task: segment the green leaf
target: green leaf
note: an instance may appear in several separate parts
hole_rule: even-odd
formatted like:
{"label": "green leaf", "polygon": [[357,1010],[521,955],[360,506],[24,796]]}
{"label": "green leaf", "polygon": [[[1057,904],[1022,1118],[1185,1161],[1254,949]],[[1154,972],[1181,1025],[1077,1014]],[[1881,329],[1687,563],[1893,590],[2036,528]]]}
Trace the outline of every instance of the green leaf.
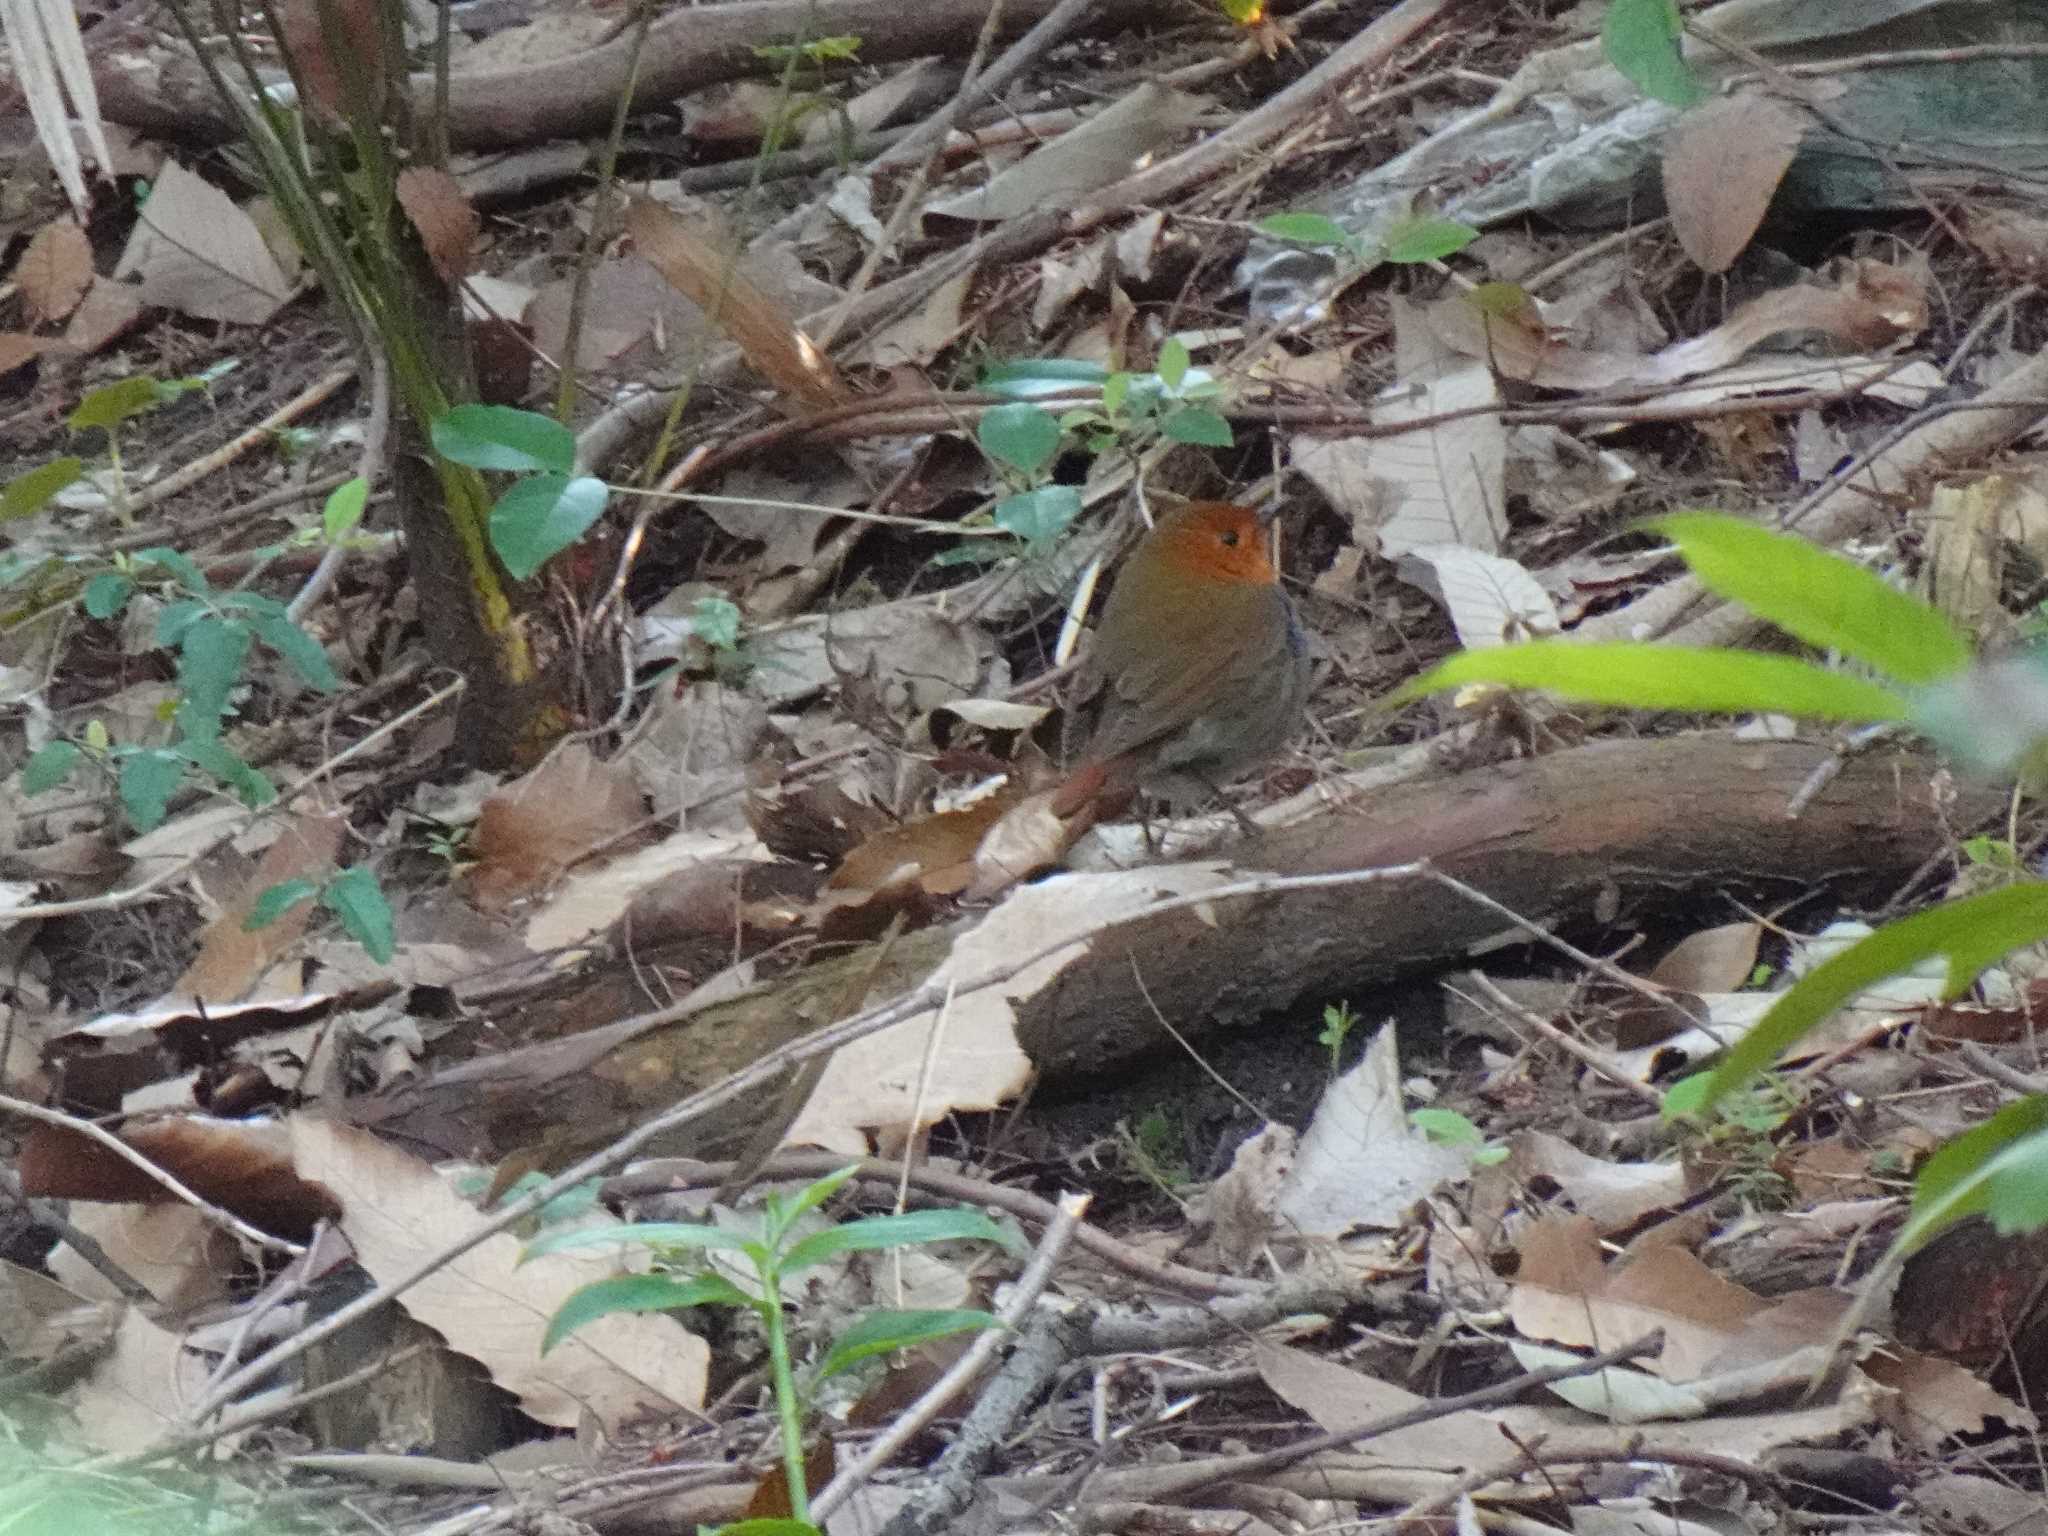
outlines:
{"label": "green leaf", "polygon": [[1005,1235],[981,1212],[960,1208],[944,1208],[848,1221],[808,1236],[791,1247],[781,1260],[784,1273],[794,1273],[843,1252],[880,1249],[959,1239],[978,1239],[1001,1243]]}
{"label": "green leaf", "polygon": [[1480,230],[1455,220],[1432,215],[1400,219],[1384,232],[1382,238],[1382,256],[1387,262],[1399,264],[1425,263],[1438,260],[1462,250],[1480,236]]}
{"label": "green leaf", "polygon": [[245,804],[254,807],[266,805],[276,798],[276,788],[260,772],[214,737],[188,735],[175,749],[178,754],[234,791]]}
{"label": "green leaf", "polygon": [[1219,0],[1220,7],[1228,19],[1240,27],[1250,27],[1263,19],[1266,13],[1265,0]]}
{"label": "green leaf", "polygon": [[737,648],[742,618],[740,608],[729,599],[722,596],[707,596],[698,599],[693,606],[690,622],[692,633],[715,650],[731,651]]}
{"label": "green leaf", "polygon": [[395,936],[392,909],[373,872],[366,866],[357,865],[343,871],[327,882],[320,892],[320,902],[336,915],[345,930],[377,964],[389,964],[395,953]]}
{"label": "green leaf", "polygon": [[737,1234],[709,1225],[669,1222],[627,1224],[615,1227],[589,1228],[542,1234],[533,1239],[522,1252],[521,1262],[551,1253],[596,1247],[643,1246],[666,1252],[714,1249],[718,1250],[759,1251],[759,1246]]}
{"label": "green leaf", "polygon": [[[755,1517],[721,1525],[716,1528],[716,1536],[824,1536],[817,1527],[808,1522],[790,1517]],[[700,1533],[707,1528],[699,1527]]]}
{"label": "green leaf", "polygon": [[280,608],[276,612],[261,612],[252,622],[256,635],[289,664],[293,671],[310,686],[322,692],[336,692],[342,685],[322,646]]}
{"label": "green leaf", "polygon": [[1602,43],[1605,57],[1618,71],[1651,98],[1679,107],[1694,105],[1705,95],[1684,59],[1680,48],[1681,26],[1676,0],[1612,0],[1603,26]]}
{"label": "green leaf", "polygon": [[1133,376],[1128,371],[1119,371],[1110,375],[1103,383],[1102,399],[1104,412],[1112,417],[1118,414],[1123,408],[1131,386]]}
{"label": "green leaf", "polygon": [[11,479],[0,492],[0,522],[27,517],[38,511],[56,495],[78,479],[83,474],[83,461],[75,456],[64,456]]}
{"label": "green leaf", "polygon": [[575,542],[604,513],[609,491],[602,480],[586,476],[572,479],[561,473],[544,473],[517,482],[495,503],[490,515],[490,534],[494,550],[514,578],[522,581],[532,576],[546,561]]}
{"label": "green leaf", "polygon": [[806,1212],[818,1208],[860,1172],[860,1164],[852,1163],[819,1178],[799,1191],[786,1205],[788,1219],[793,1220]]}
{"label": "green leaf", "polygon": [[86,614],[97,620],[108,620],[118,615],[126,605],[135,588],[132,579],[118,571],[99,572],[88,580],[82,594],[82,603]]}
{"label": "green leaf", "polygon": [[200,619],[213,614],[213,607],[207,602],[198,598],[183,598],[166,603],[159,613],[156,630],[156,639],[159,646],[174,648],[180,645],[188,629]]}
{"label": "green leaf", "polygon": [[1188,347],[1176,336],[1169,336],[1161,347],[1155,371],[1170,392],[1178,390],[1192,362]]}
{"label": "green leaf", "polygon": [[171,574],[176,583],[186,592],[195,596],[209,595],[212,590],[210,582],[193,561],[176,549],[164,546],[154,546],[136,552],[132,557],[133,564],[160,566]]}
{"label": "green leaf", "polygon": [[430,432],[434,448],[445,458],[477,469],[519,472],[545,471],[568,477],[575,467],[575,437],[571,430],[550,416],[509,406],[470,404],[454,407],[433,422]]}
{"label": "green leaf", "polygon": [[244,931],[259,931],[273,924],[294,907],[315,897],[320,887],[313,881],[300,878],[272,884],[259,894],[243,924]]}
{"label": "green leaf", "polygon": [[1883,686],[1787,657],[1730,650],[1625,642],[1579,644],[1562,640],[1545,640],[1456,654],[1394,692],[1386,702],[1398,703],[1471,683],[1484,682],[1546,690],[1588,703],[1641,708],[1726,713],[1769,711],[1810,718],[1846,721],[1903,720],[1907,701]]}
{"label": "green leaf", "polygon": [[148,375],[135,375],[93,391],[84,397],[68,418],[68,424],[74,431],[98,427],[111,433],[121,422],[154,408],[161,402],[156,381]]}
{"label": "green leaf", "polygon": [[1314,246],[1345,246],[1352,240],[1349,232],[1333,220],[1318,214],[1299,212],[1284,212],[1261,218],[1256,226],[1261,232],[1272,238],[1293,243]]}
{"label": "green leaf", "polygon": [[368,490],[368,480],[358,474],[331,492],[323,505],[322,528],[324,539],[331,544],[338,543],[359,524],[365,512]]}
{"label": "green leaf", "polygon": [[118,793],[130,821],[139,832],[148,832],[161,824],[166,814],[168,801],[184,774],[186,760],[177,753],[164,749],[140,749],[122,755],[118,780]]}
{"label": "green leaf", "polygon": [[1164,419],[1160,430],[1165,437],[1181,443],[1219,448],[1233,446],[1234,438],[1231,426],[1223,416],[1206,408],[1190,406],[1175,411]]}
{"label": "green leaf", "polygon": [[20,783],[22,794],[37,795],[59,786],[67,780],[83,754],[80,746],[68,740],[58,739],[49,742],[32,754],[23,768]]}
{"label": "green leaf", "polygon": [[1072,393],[1077,387],[1102,384],[1111,376],[1104,364],[1076,359],[1023,359],[991,365],[983,370],[977,382],[981,390],[1020,399],[1026,399],[1049,394]]}
{"label": "green leaf", "polygon": [[836,1339],[817,1371],[816,1380],[822,1382],[868,1358],[966,1332],[976,1332],[1001,1325],[995,1315],[979,1309],[879,1311],[864,1315]]}
{"label": "green leaf", "polygon": [[617,1275],[587,1284],[572,1292],[550,1319],[539,1350],[544,1356],[576,1330],[602,1318],[618,1314],[667,1311],[708,1304],[751,1306],[752,1302],[729,1281],[715,1274],[684,1278],[658,1273]]}
{"label": "green leaf", "polygon": [[1672,1083],[1663,1096],[1662,1114],[1665,1119],[1677,1119],[1703,1113],[1708,1106],[1708,1090],[1714,1075],[1709,1071],[1701,1071],[1685,1076]]}
{"label": "green leaf", "polygon": [[2006,1106],[1987,1120],[1952,1139],[1930,1156],[1918,1175],[1910,1213],[1894,1244],[1900,1253],[1910,1253],[1942,1229],[1969,1215],[1988,1214],[1999,1232],[2035,1230],[2048,1220],[2048,1096],[2035,1095]]}
{"label": "green leaf", "polygon": [[1039,544],[1054,538],[1074,521],[1082,509],[1080,493],[1075,486],[1051,485],[1003,498],[992,510],[996,526],[1032,544]]}
{"label": "green leaf", "polygon": [[1777,1060],[1787,1049],[1858,993],[1937,956],[1946,957],[1948,969],[1944,995],[1951,1000],[1968,988],[1982,971],[2010,951],[2048,936],[2048,883],[2026,882],[1949,902],[1882,927],[1814,968],[1777,999],[1766,1015],[1723,1057],[1706,1088],[1702,1104],[1708,1106]]}
{"label": "green leaf", "polygon": [[216,734],[221,717],[227,712],[230,692],[240,683],[251,639],[250,627],[238,620],[229,620],[210,613],[201,615],[185,629],[180,641],[178,674],[183,697],[179,715],[187,731],[198,736]]}
{"label": "green leaf", "polygon": [[1788,633],[1814,647],[1833,650],[1875,668],[1899,683],[1928,684],[1970,666],[1972,647],[1935,607],[1896,589],[1875,573],[1802,539],[1735,518],[1709,513],[1688,513],[1653,519],[1649,525],[1673,540],[1702,582],[1715,592],[1738,601]]}
{"label": "green leaf", "polygon": [[1033,475],[1044,469],[1057,454],[1062,435],[1056,419],[1041,407],[1025,402],[1016,402],[993,407],[984,413],[977,430],[978,441],[989,457],[1025,475]]}
{"label": "green leaf", "polygon": [[1486,1139],[1477,1126],[1466,1116],[1454,1110],[1434,1107],[1425,1107],[1410,1111],[1409,1118],[1412,1125],[1428,1139],[1446,1146],[1481,1146]]}

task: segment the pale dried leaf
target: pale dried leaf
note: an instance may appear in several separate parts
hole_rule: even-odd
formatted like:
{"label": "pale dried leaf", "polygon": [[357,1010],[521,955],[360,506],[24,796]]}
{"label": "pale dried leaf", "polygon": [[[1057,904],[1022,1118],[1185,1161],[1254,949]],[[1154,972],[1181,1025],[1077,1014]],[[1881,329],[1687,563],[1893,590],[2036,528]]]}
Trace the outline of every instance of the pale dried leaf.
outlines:
{"label": "pale dried leaf", "polygon": [[1461,644],[1468,649],[1490,648],[1558,633],[1563,625],[1548,591],[1516,560],[1456,545],[1427,545],[1414,548],[1402,557],[1398,567],[1404,578],[1434,593],[1447,609]]}
{"label": "pale dried leaf", "polygon": [[137,298],[142,302],[208,320],[250,325],[266,323],[291,294],[291,287],[253,221],[222,192],[175,162],[167,162],[153,188],[113,274],[117,280],[139,276]]}
{"label": "pale dried leaf", "polygon": [[204,1391],[208,1373],[206,1361],[183,1347],[179,1335],[152,1321],[130,1304],[115,1331],[113,1350],[97,1359],[89,1375],[72,1393],[67,1402],[82,1435],[101,1452],[126,1455],[148,1449],[182,1427],[185,1413]]}
{"label": "pale dried leaf", "polygon": [[130,286],[109,281],[96,281],[70,316],[63,334],[64,342],[87,354],[97,352],[132,329],[141,320],[146,307]]}
{"label": "pale dried leaf", "polygon": [[[112,1264],[142,1284],[170,1314],[182,1312],[225,1299],[238,1257],[237,1240],[191,1206],[180,1203],[141,1205],[78,1201],[69,1206],[71,1224],[98,1243]],[[84,1297],[107,1300],[122,1299],[111,1283],[60,1241],[43,1260],[55,1278]]]}
{"label": "pale dried leaf", "polygon": [[1709,100],[1688,110],[1675,127],[1663,155],[1662,176],[1667,205],[1679,243],[1700,267],[1711,274],[1725,271],[1748,244],[1762,220],[1775,191],[1794,158],[1807,124],[1803,113],[1776,97],[1753,90]]}
{"label": "pale dried leaf", "polygon": [[1440,1145],[1412,1127],[1404,1104],[1394,1025],[1390,1022],[1375,1033],[1359,1063],[1328,1086],[1302,1139],[1277,1206],[1281,1223],[1307,1235],[1340,1236],[1355,1229],[1395,1227],[1405,1221],[1418,1202],[1447,1182],[1463,1177],[1470,1170],[1471,1149]]}
{"label": "pale dried leaf", "polygon": [[674,833],[653,845],[569,876],[527,924],[524,936],[529,949],[542,952],[581,942],[608,929],[645,895],[704,866],[727,870],[745,863],[766,861],[772,856],[750,828],[720,831],[690,829]]}
{"label": "pale dried leaf", "polygon": [[625,764],[600,761],[585,745],[573,742],[556,751],[525,776],[501,787],[484,802],[471,843],[477,861],[471,877],[479,905],[497,908],[547,886],[573,863],[632,830],[645,820],[646,810],[632,772]]}
{"label": "pale dried leaf", "polygon": [[1649,972],[1647,979],[1658,986],[1696,993],[1732,992],[1747,984],[1754,970],[1763,928],[1757,921],[1741,921],[1695,932],[1676,944]]}
{"label": "pale dried leaf", "polygon": [[[589,1324],[544,1357],[539,1347],[549,1319],[574,1290],[590,1281],[645,1266],[645,1250],[569,1252],[520,1263],[521,1243],[501,1232],[409,1288],[401,1303],[411,1315],[442,1333],[452,1348],[481,1362],[532,1418],[557,1427],[573,1427],[588,1412],[611,1434],[640,1415],[694,1410],[701,1405],[709,1349],[670,1317],[657,1314],[614,1315]],[[300,1113],[290,1120],[295,1160],[300,1173],[325,1185],[342,1203],[341,1229],[372,1278],[382,1283],[406,1272],[482,1219],[432,1167],[365,1132]]]}
{"label": "pale dried leaf", "polygon": [[[1253,1363],[1267,1386],[1281,1399],[1313,1420],[1320,1429],[1333,1434],[1419,1408],[1428,1400],[1397,1385],[1301,1349],[1259,1338],[1253,1344]],[[1466,1410],[1369,1438],[1356,1449],[1389,1464],[1461,1473],[1499,1458],[1501,1435],[1493,1413]]]}

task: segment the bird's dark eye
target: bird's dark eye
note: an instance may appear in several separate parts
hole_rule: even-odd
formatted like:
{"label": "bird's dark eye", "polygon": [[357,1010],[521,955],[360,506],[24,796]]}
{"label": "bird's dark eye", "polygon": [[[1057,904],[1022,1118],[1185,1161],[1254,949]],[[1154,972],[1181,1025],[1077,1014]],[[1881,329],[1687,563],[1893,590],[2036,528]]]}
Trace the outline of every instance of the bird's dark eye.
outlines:
{"label": "bird's dark eye", "polygon": [[1224,546],[1234,548],[1239,544],[1239,533],[1235,530],[1229,530],[1221,534],[1221,541]]}

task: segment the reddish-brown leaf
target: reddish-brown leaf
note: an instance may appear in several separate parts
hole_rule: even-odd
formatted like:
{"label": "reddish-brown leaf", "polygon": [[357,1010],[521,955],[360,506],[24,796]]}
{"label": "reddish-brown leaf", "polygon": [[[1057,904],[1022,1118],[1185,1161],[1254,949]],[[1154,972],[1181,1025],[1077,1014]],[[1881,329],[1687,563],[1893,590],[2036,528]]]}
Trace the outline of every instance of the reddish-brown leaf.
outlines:
{"label": "reddish-brown leaf", "polygon": [[1662,171],[1665,194],[1675,233],[1686,252],[1705,272],[1724,272],[1752,239],[1783,176],[1793,160],[1806,125],[1805,117],[1791,105],[1768,95],[1745,93],[1706,102],[1688,112],[1678,123],[1665,150]]}

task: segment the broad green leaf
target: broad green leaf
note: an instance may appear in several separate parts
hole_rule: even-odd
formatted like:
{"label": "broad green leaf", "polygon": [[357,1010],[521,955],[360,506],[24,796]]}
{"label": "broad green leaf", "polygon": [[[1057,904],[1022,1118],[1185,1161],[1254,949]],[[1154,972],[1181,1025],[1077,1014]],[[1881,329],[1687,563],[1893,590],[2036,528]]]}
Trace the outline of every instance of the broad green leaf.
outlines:
{"label": "broad green leaf", "polygon": [[1908,1219],[1896,1239],[1897,1251],[1909,1254],[1941,1230],[1968,1215],[1987,1214],[2000,1232],[2031,1231],[2048,1222],[2048,1113],[2048,1096],[2035,1095],[2006,1106],[1987,1120],[1950,1140],[1930,1156],[1918,1175]]}
{"label": "broad green leaf", "polygon": [[1970,645],[1937,609],[1915,597],[1897,590],[1875,573],[1798,537],[1712,513],[1687,513],[1653,519],[1649,525],[1673,540],[1702,582],[1717,593],[1740,602],[1795,638],[1868,664],[1898,683],[1927,684],[1962,670],[1973,661]]}
{"label": "broad green leaf", "polygon": [[822,1382],[866,1359],[949,1336],[999,1326],[999,1320],[987,1311],[975,1309],[880,1311],[864,1315],[832,1342],[832,1347],[817,1371],[816,1380]]}
{"label": "broad green leaf", "polygon": [[368,481],[363,475],[356,475],[329,494],[323,506],[322,517],[322,533],[328,543],[338,543],[360,523],[367,505]]}
{"label": "broad green leaf", "polygon": [[716,1528],[716,1536],[824,1536],[814,1524],[791,1517],[756,1517],[722,1525]]}
{"label": "broad green leaf", "polygon": [[119,798],[131,822],[139,832],[148,832],[161,824],[165,816],[169,799],[183,776],[186,760],[174,752],[163,749],[141,749],[122,755],[118,779]]}
{"label": "broad green leaf", "polygon": [[1103,383],[1102,399],[1103,409],[1109,416],[1116,416],[1123,408],[1131,386],[1133,377],[1128,371],[1118,371],[1110,375]]}
{"label": "broad green leaf", "polygon": [[1057,453],[1062,435],[1056,419],[1041,407],[1027,402],[1013,402],[989,408],[983,415],[977,429],[978,442],[990,458],[1025,475],[1034,475],[1049,465]]}
{"label": "broad green leaf", "polygon": [[995,364],[982,371],[977,386],[984,391],[1017,399],[1025,399],[1054,394],[1071,394],[1081,387],[1103,384],[1110,376],[1109,370],[1099,363],[1075,359],[1052,358],[1048,359],[1025,359]]}
{"label": "broad green leaf", "polygon": [[252,634],[246,624],[208,613],[199,617],[186,628],[180,640],[178,675],[183,696],[179,716],[189,733],[214,734],[228,707],[231,692],[241,681]]}
{"label": "broad green leaf", "polygon": [[666,1311],[708,1304],[751,1306],[751,1300],[721,1276],[709,1275],[687,1278],[655,1273],[612,1276],[586,1285],[571,1293],[550,1319],[539,1350],[544,1356],[576,1330],[602,1318],[618,1314]]}
{"label": "broad green leaf", "polygon": [[57,739],[49,742],[32,754],[23,767],[20,786],[24,795],[37,795],[57,787],[66,781],[83,754],[82,749],[70,740]]}
{"label": "broad green leaf", "polygon": [[120,571],[103,571],[88,580],[82,594],[82,604],[86,613],[95,620],[108,620],[119,614],[126,605],[134,590],[134,582]]}
{"label": "broad green leaf", "polygon": [[1220,414],[1201,407],[1190,406],[1175,411],[1163,421],[1161,431],[1165,437],[1178,442],[1200,446],[1229,447],[1234,445],[1234,436],[1229,421]]}
{"label": "broad green leaf", "polygon": [[1399,220],[1385,231],[1381,237],[1383,259],[1394,264],[1415,264],[1436,261],[1462,250],[1480,236],[1480,230],[1453,219],[1431,216],[1421,216]]}
{"label": "broad green leaf", "polygon": [[693,606],[690,620],[692,633],[716,650],[732,651],[737,648],[741,624],[741,611],[730,599],[720,596],[707,596],[698,599]]}
{"label": "broad green leaf", "polygon": [[492,507],[489,526],[492,546],[510,574],[519,581],[531,577],[546,561],[575,542],[603,514],[609,491],[602,480],[586,476],[572,479],[561,473],[542,473],[516,482]]}
{"label": "broad green leaf", "polygon": [[1219,0],[1220,6],[1227,18],[1240,27],[1251,27],[1263,20],[1266,14],[1265,0]]}
{"label": "broad green leaf", "polygon": [[659,1222],[631,1224],[613,1227],[579,1229],[538,1235],[522,1251],[521,1262],[547,1254],[594,1247],[643,1246],[666,1252],[711,1249],[759,1252],[759,1246],[737,1234],[704,1224]]}
{"label": "broad green leaf", "polygon": [[395,955],[395,933],[391,906],[374,874],[367,866],[357,865],[343,871],[328,881],[320,892],[320,902],[336,915],[346,931],[377,964],[388,964]]}
{"label": "broad green leaf", "polygon": [[256,808],[265,805],[276,799],[276,789],[265,776],[215,737],[187,735],[175,748],[178,754],[234,791],[245,804]]}
{"label": "broad green leaf", "polygon": [[1624,642],[1582,644],[1561,640],[1545,640],[1484,650],[1459,652],[1396,691],[1387,702],[1398,703],[1471,683],[1489,682],[1515,687],[1538,688],[1591,704],[1717,713],[1778,712],[1801,717],[1845,721],[1903,720],[1909,707],[1903,698],[1878,684],[1824,669],[1794,658],[1730,650]]}
{"label": "broad green leaf", "polygon": [[1482,1146],[1485,1140],[1483,1133],[1468,1117],[1454,1110],[1436,1107],[1425,1107],[1409,1111],[1410,1123],[1428,1139],[1446,1146]]}
{"label": "broad green leaf", "polygon": [[1282,212],[1258,220],[1257,228],[1269,237],[1293,243],[1315,246],[1343,246],[1351,241],[1350,233],[1333,220],[1322,215],[1302,212]]}
{"label": "broad green leaf", "polygon": [[159,611],[156,632],[157,645],[173,649],[181,644],[188,629],[201,618],[211,616],[214,610],[208,602],[198,598],[183,598],[170,601]]}
{"label": "broad green leaf", "polygon": [[1071,524],[1082,509],[1080,493],[1076,486],[1052,485],[1006,497],[997,503],[992,514],[996,526],[1032,544],[1039,544],[1054,538]]}
{"label": "broad green leaf", "polygon": [[1177,337],[1168,337],[1160,349],[1155,371],[1170,392],[1178,390],[1192,362],[1188,347]]}
{"label": "broad green leaf", "polygon": [[1705,94],[1683,57],[1680,46],[1681,24],[1675,0],[1611,0],[1602,32],[1603,51],[1609,63],[1648,96],[1676,107],[1690,106],[1702,99]]}
{"label": "broad green leaf", "polygon": [[960,1208],[943,1208],[848,1221],[812,1234],[795,1244],[784,1254],[780,1265],[785,1273],[794,1273],[843,1252],[880,1249],[959,1239],[977,1239],[1003,1243],[1004,1233],[981,1212]]}
{"label": "broad green leaf", "polygon": [[273,884],[261,892],[242,925],[246,931],[259,931],[273,924],[294,907],[314,898],[319,893],[319,886],[314,881],[298,878]]}
{"label": "broad green leaf", "polygon": [[154,408],[161,402],[156,380],[146,375],[137,375],[100,388],[86,395],[68,418],[68,425],[74,430],[100,428],[110,432],[123,421]]}
{"label": "broad green leaf", "polygon": [[1966,990],[1983,970],[2010,951],[2048,936],[2048,883],[2028,882],[1949,902],[1882,927],[1814,968],[1780,996],[1763,1018],[1730,1050],[1716,1068],[1701,1100],[1704,1108],[1775,1061],[1800,1038],[1860,992],[1938,955],[1949,963],[1945,993],[1951,999]]}
{"label": "broad green leaf", "polygon": [[478,469],[517,472],[550,472],[567,477],[576,465],[574,432],[550,416],[509,406],[468,404],[452,408],[432,423],[431,438],[436,451],[449,460]]}
{"label": "broad green leaf", "polygon": [[322,646],[280,608],[276,613],[262,613],[253,620],[253,627],[258,637],[289,664],[294,672],[311,687],[323,692],[336,692],[342,684]]}
{"label": "broad green leaf", "polygon": [[75,456],[64,456],[30,470],[10,480],[0,492],[0,522],[26,517],[38,511],[56,495],[78,479],[83,472],[83,461]]}
{"label": "broad green leaf", "polygon": [[211,584],[203,573],[191,559],[178,550],[165,546],[153,546],[136,552],[131,558],[135,565],[157,565],[168,571],[184,591],[195,596],[203,596],[212,592]]}

